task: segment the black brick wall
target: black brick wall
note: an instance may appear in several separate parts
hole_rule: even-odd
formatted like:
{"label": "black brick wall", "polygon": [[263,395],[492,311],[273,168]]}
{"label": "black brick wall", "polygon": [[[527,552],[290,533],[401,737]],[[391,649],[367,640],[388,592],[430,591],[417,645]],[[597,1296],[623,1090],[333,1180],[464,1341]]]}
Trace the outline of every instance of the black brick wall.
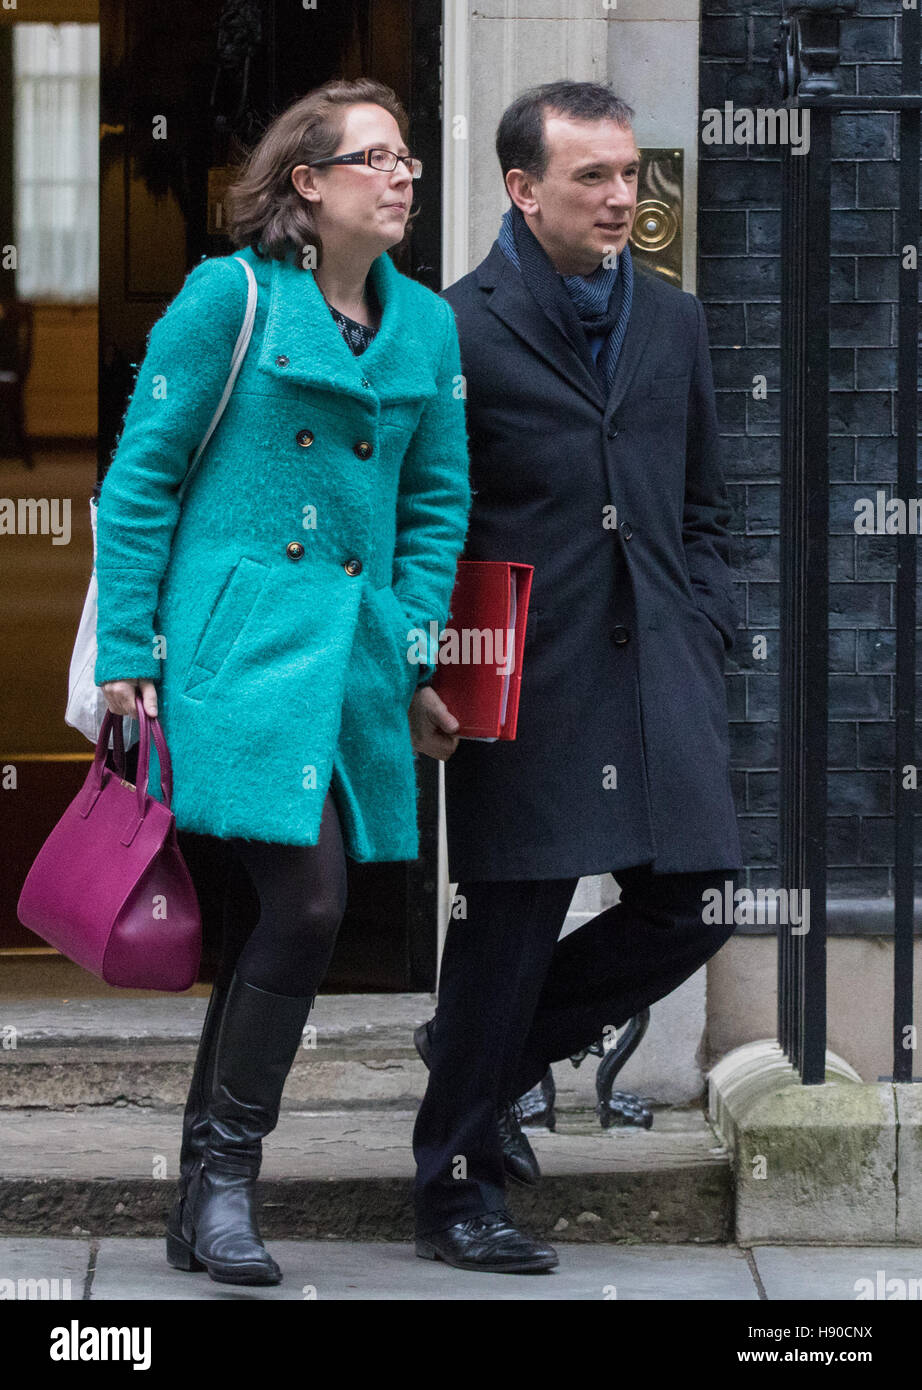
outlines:
{"label": "black brick wall", "polygon": [[[890,497],[896,474],[895,395],[896,350],[898,118],[893,114],[843,114],[835,118],[833,147],[831,451],[829,897],[883,898],[893,894],[893,711],[895,537],[855,535],[853,501],[884,488]],[[723,439],[723,458],[732,507],[732,559],[744,625],[727,665],[734,784],[747,870],[741,881],[753,887],[780,885],[778,822],[780,383],[780,160],[773,146],[707,145],[700,143],[698,294],[706,307]],[[781,0],[702,0],[700,107],[780,107],[772,48],[781,12]],[[859,0],[858,14],[842,23],[843,87],[863,94],[899,91],[899,0]],[[767,377],[768,400],[752,399],[753,376]],[[767,637],[768,659],[758,660],[752,650],[755,635]]]}

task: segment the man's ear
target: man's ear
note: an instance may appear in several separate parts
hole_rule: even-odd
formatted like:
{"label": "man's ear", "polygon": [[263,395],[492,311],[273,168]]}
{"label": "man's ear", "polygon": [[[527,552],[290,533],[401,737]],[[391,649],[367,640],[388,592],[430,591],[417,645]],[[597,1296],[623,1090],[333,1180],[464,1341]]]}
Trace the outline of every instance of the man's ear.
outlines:
{"label": "man's ear", "polygon": [[524,215],[535,215],[539,210],[539,205],[534,196],[533,179],[521,169],[512,169],[507,172],[505,180],[506,187],[510,197]]}

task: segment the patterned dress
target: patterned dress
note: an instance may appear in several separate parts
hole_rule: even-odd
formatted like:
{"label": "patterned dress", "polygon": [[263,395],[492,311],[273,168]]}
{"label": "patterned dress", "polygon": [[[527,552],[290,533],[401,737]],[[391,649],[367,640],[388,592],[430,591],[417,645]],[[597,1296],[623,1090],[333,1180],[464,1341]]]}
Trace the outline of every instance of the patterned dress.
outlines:
{"label": "patterned dress", "polygon": [[[354,355],[359,356],[365,351],[377,333],[376,329],[366,326],[343,314],[325,300],[336,323],[344,339]],[[373,312],[377,314],[378,306],[373,294],[369,289],[369,302]]]}

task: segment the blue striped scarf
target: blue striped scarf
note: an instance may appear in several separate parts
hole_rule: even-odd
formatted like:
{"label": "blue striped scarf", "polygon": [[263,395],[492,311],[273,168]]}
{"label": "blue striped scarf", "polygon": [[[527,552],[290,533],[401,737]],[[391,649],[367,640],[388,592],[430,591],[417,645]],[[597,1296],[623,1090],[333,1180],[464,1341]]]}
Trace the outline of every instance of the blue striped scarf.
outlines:
{"label": "blue striped scarf", "polygon": [[[587,334],[611,328],[598,356],[597,371],[604,383],[610,390],[627,329],[633,298],[633,268],[629,245],[625,246],[614,267],[599,266],[590,276],[572,275],[558,277],[565,287],[580,323]],[[522,274],[522,267],[516,238],[531,238],[539,255],[532,256],[533,267],[537,267],[544,259],[551,264],[518,208],[513,204],[503,216],[498,236],[500,249]],[[611,311],[619,289],[618,274],[623,267],[620,310],[613,324]]]}

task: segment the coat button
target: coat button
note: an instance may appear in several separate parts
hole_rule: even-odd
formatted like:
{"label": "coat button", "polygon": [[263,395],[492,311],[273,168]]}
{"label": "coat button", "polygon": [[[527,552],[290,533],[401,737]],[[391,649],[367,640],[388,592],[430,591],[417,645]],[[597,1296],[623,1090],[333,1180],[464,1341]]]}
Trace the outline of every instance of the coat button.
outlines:
{"label": "coat button", "polygon": [[611,440],[617,437],[619,433],[619,429],[615,421],[612,420],[609,425],[607,431],[607,438]]}
{"label": "coat button", "polygon": [[624,645],[629,641],[630,637],[628,629],[622,625],[617,625],[612,629],[611,634],[612,641],[617,645]]}
{"label": "coat button", "polygon": [[275,358],[276,365],[283,368],[289,366],[289,358],[284,355],[280,355]]}
{"label": "coat button", "polygon": [[299,542],[292,541],[286,547],[286,552],[290,559],[298,559],[302,557],[304,553],[304,546]]}
{"label": "coat button", "polygon": [[359,441],[353,446],[354,452],[359,459],[366,460],[373,454],[373,446],[368,441]]}
{"label": "coat button", "polygon": [[625,540],[629,540],[633,534],[631,526],[626,520],[620,523],[619,528]]}
{"label": "coat button", "polygon": [[362,563],[359,559],[351,558],[344,562],[344,568],[350,576],[355,576],[361,573],[362,569]]}
{"label": "coat button", "polygon": [[361,380],[361,385],[365,388],[369,388],[371,384],[369,380],[363,377]]}
{"label": "coat button", "polygon": [[314,441],[314,433],[308,429],[304,429],[297,432],[296,437],[296,442],[303,447],[309,447]]}

